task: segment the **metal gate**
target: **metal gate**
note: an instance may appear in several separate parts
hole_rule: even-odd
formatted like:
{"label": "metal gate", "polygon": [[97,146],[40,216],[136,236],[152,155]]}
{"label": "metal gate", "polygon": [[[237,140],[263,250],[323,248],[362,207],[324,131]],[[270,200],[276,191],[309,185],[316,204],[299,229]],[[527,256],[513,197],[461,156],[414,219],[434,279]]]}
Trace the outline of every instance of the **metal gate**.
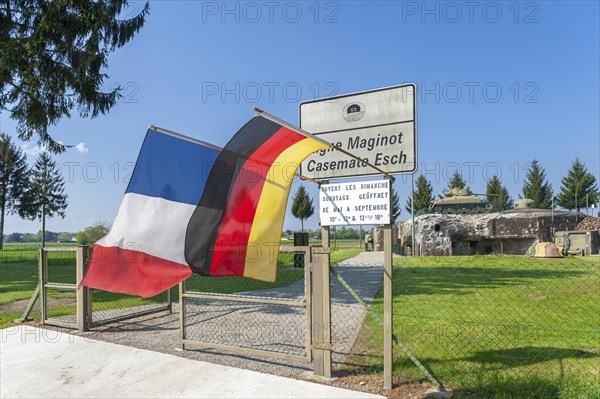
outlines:
{"label": "metal gate", "polygon": [[77,307],[78,303],[77,284],[78,280],[77,271],[79,262],[84,262],[82,248],[66,247],[54,247],[50,248],[39,248],[39,286],[29,304],[33,305],[38,294],[40,302],[41,323],[71,328],[78,328],[78,316]]}
{"label": "metal gate", "polygon": [[32,307],[38,295],[40,299],[41,323],[87,331],[92,328],[127,320],[160,312],[172,312],[172,301],[171,290],[167,290],[155,297],[148,299],[82,287],[78,291],[78,285],[84,277],[91,255],[90,247],[85,246],[78,247],[60,247],[40,248],[39,259],[39,286],[30,303]]}
{"label": "metal gate", "polygon": [[[312,337],[310,252],[310,247],[282,247],[280,251],[283,261],[279,262],[276,282],[266,283],[242,277],[217,278],[194,275],[179,285],[179,299],[181,347],[192,346],[225,350],[245,354],[278,358],[291,361],[308,363],[312,361]],[[304,254],[300,258],[293,254]]]}

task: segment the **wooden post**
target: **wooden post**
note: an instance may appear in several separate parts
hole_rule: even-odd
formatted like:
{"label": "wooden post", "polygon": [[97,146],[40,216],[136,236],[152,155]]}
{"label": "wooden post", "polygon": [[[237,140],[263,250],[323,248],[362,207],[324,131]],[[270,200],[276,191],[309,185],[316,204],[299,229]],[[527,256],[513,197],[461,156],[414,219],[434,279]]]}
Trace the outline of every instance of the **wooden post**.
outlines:
{"label": "wooden post", "polygon": [[330,291],[329,248],[312,248],[311,260],[312,264],[313,314],[313,332],[314,336],[313,343],[314,375],[331,378],[331,314]]}
{"label": "wooden post", "polygon": [[44,248],[39,248],[39,273],[40,295],[40,303],[41,323],[44,324],[47,318],[47,290],[46,286],[47,282],[47,254]]}
{"label": "wooden post", "polygon": [[393,375],[392,371],[393,367],[393,287],[392,283],[393,263],[393,254],[392,250],[393,240],[393,234],[392,225],[385,225],[384,228],[384,338],[384,389],[392,389],[393,380],[392,379]]}
{"label": "wooden post", "polygon": [[[89,331],[89,329],[91,318],[90,310],[91,306],[90,289],[85,286],[81,286],[77,291],[77,323],[79,332]],[[85,246],[79,246],[76,250],[76,279],[78,287],[85,275],[89,259],[89,247]]]}
{"label": "wooden post", "polygon": [[[310,260],[311,264],[312,313],[313,355],[314,374],[328,378],[331,378],[331,315],[329,266],[330,246],[330,229],[328,225],[321,228],[321,248],[311,248]],[[328,183],[328,181],[321,181],[322,185]]]}
{"label": "wooden post", "polygon": [[185,346],[183,342],[186,338],[185,327],[186,329],[185,320],[185,296],[184,298],[185,290],[185,280],[179,283],[179,312],[180,334],[180,349],[185,351]]}
{"label": "wooden post", "polygon": [[312,316],[313,318],[312,309],[312,255],[310,246],[305,247],[304,256],[305,285],[306,316],[306,351],[307,361],[310,363],[313,359],[313,355],[312,351],[313,341],[312,331],[313,323]]}

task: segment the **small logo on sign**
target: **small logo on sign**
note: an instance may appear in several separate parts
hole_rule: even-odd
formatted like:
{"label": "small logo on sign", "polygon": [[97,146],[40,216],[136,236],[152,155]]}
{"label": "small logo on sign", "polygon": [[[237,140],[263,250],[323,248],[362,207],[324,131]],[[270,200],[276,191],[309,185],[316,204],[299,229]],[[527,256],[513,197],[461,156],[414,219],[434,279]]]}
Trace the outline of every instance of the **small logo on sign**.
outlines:
{"label": "small logo on sign", "polygon": [[355,122],[363,118],[365,112],[365,108],[363,104],[358,102],[354,102],[348,104],[344,107],[343,114],[344,119],[349,122]]}

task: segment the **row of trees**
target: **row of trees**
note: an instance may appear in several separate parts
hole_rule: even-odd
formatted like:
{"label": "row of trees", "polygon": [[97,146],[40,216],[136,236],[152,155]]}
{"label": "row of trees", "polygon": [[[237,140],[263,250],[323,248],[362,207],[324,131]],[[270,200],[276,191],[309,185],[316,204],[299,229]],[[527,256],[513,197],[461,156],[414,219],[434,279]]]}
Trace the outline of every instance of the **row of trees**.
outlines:
{"label": "row of trees", "polygon": [[[588,171],[586,167],[579,159],[575,159],[566,176],[561,179],[561,186],[559,194],[555,197],[557,205],[565,209],[578,211],[587,203],[596,203],[599,199],[599,192],[594,175]],[[528,169],[519,198],[527,198],[533,200],[533,208],[551,209],[554,195],[553,186],[547,181],[545,171],[538,161],[534,160]],[[498,176],[493,176],[487,183],[485,196],[487,201],[491,204],[493,211],[500,211],[512,208],[514,202],[507,189],[502,183]],[[432,184],[422,175],[417,178],[414,196],[414,212],[427,208],[434,199]],[[455,172],[451,179],[447,188],[449,190],[455,188],[465,189],[468,194],[472,194],[472,192],[459,172]],[[409,197],[406,204],[406,210],[411,213],[411,198]]]}
{"label": "row of trees", "polygon": [[[335,234],[335,238],[343,240],[358,239],[363,239],[368,232],[362,227],[357,228],[347,227],[338,227],[340,226],[331,228],[331,232],[332,238]],[[308,233],[310,238],[315,239],[321,239],[322,235],[322,231],[319,227],[315,229],[307,229],[303,231]],[[293,235],[294,231],[288,229],[283,231],[283,235],[288,237]]]}
{"label": "row of trees", "polygon": [[42,246],[45,242],[46,218],[58,216],[64,218],[66,209],[68,205],[67,198],[64,187],[64,181],[60,169],[47,152],[40,153],[32,168],[28,167],[25,154],[11,139],[7,134],[0,133],[0,250],[3,246],[4,220],[6,214],[17,213],[20,217],[32,220],[39,219],[42,224]]}
{"label": "row of trees", "polygon": [[8,243],[12,243],[47,242],[72,242],[74,237],[78,244],[83,245],[89,245],[94,243],[107,234],[108,234],[110,227],[106,222],[100,221],[93,225],[88,227],[81,231],[76,233],[66,232],[59,232],[45,231],[44,234],[41,230],[36,233],[21,233],[15,232],[4,235],[4,242]]}
{"label": "row of trees", "polygon": [[[38,242],[42,242],[42,231],[40,230],[36,233],[23,233],[15,232],[8,234],[4,235],[4,243],[23,243]],[[44,234],[44,238],[45,242],[70,242],[76,234],[69,232],[60,232],[46,231]]]}

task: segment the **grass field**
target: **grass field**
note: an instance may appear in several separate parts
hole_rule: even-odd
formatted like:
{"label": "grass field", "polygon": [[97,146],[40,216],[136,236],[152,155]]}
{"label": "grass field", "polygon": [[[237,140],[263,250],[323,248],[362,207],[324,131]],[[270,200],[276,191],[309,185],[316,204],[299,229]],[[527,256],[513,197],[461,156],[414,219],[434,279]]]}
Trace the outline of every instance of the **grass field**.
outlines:
{"label": "grass field", "polygon": [[[14,245],[8,244],[0,253],[0,328],[8,326],[21,315],[38,282],[38,255],[39,245],[23,244]],[[277,278],[274,284],[241,277],[212,278],[194,275],[185,282],[187,291],[226,293],[245,292],[287,286],[303,278],[304,274],[303,268],[294,268],[294,255],[281,253],[279,257]],[[154,303],[166,302],[166,293],[148,299],[96,290],[93,294],[93,311],[101,311],[138,306]],[[75,284],[75,252],[64,252],[48,252],[48,282],[65,283]],[[75,292],[50,290],[48,296],[52,299],[48,316],[52,317],[75,314]],[[360,251],[355,248],[340,248],[332,251],[332,262],[337,262],[357,255]],[[37,309],[31,316],[35,318],[40,318]],[[56,245],[67,249],[72,246],[60,244]],[[177,300],[177,290],[173,290],[173,298]]]}
{"label": "grass field", "polygon": [[[454,398],[484,398],[503,399],[524,398],[547,399],[600,398],[600,258],[535,259],[516,257],[475,257],[444,257],[396,258],[394,270],[394,333],[437,378],[454,391]],[[6,307],[29,298],[37,282],[37,257],[35,248],[10,247],[0,252],[0,306]],[[281,254],[277,281],[271,284],[243,278],[210,278],[195,276],[188,280],[188,290],[228,293],[286,286],[301,279],[304,271],[293,267],[293,254]],[[94,293],[94,310],[104,310],[164,301],[164,297],[147,299],[100,292]],[[52,280],[59,282],[74,282],[74,253],[52,253],[49,260]],[[398,382],[422,382],[428,380],[400,349],[395,347],[394,376]],[[358,341],[372,353],[382,353],[382,327],[367,317],[367,325]],[[339,248],[332,253],[332,264],[360,253],[359,248]],[[377,294],[372,310],[383,320],[382,291]],[[1,311],[0,321],[5,327],[20,314]],[[365,364],[364,372],[381,373],[379,364]],[[52,309],[55,314],[74,312],[73,305]],[[72,294],[52,292],[55,299],[70,299]]]}
{"label": "grass field", "polygon": [[[600,398],[600,258],[537,259],[504,257],[478,257],[430,258],[396,258],[394,272],[394,333],[434,375],[454,391],[454,398]],[[395,348],[394,376],[404,381],[426,381],[423,375],[400,349]],[[374,349],[381,346],[381,327],[370,319],[367,336],[362,338]],[[372,309],[383,318],[382,291]]]}

